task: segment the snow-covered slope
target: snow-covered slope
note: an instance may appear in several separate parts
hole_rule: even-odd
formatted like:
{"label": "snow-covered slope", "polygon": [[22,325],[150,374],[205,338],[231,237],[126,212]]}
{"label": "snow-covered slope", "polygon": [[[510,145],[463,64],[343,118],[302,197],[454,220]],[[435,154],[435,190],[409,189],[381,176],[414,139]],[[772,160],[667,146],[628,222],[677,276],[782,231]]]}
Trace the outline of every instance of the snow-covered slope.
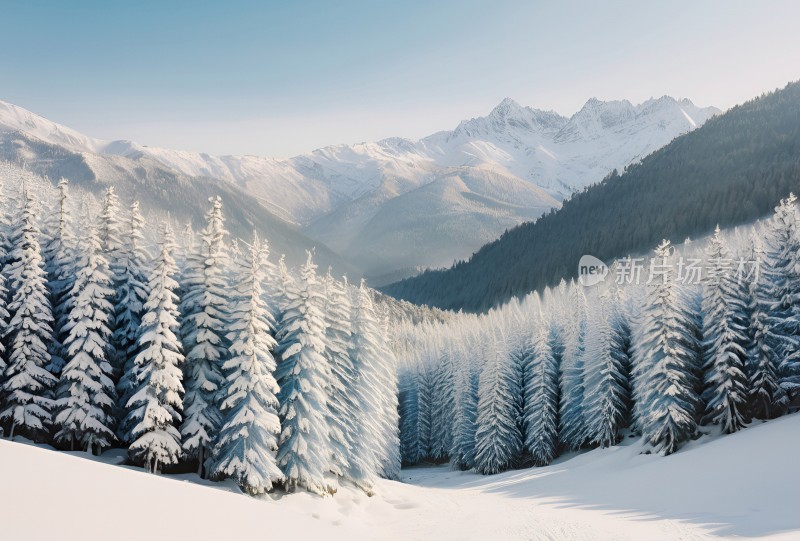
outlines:
{"label": "snow-covered slope", "polygon": [[[148,147],[129,141],[101,142],[49,121],[13,105],[0,102],[0,130],[20,130],[72,151],[125,157],[135,162],[152,160],[189,177],[207,177],[229,181],[256,198],[259,204],[284,220],[301,225],[305,232],[358,262],[367,275],[374,276],[422,266],[440,266],[470,255],[476,248],[519,222],[534,219],[575,191],[600,180],[613,169],[626,166],[703,123],[719,110],[697,107],[689,101],[664,97],[636,105],[626,101],[603,102],[592,98],[571,118],[522,106],[507,98],[486,116],[462,122],[455,130],[436,133],[418,141],[392,138],[373,143],[331,146],[292,158],[283,159],[249,156],[214,156],[202,153]],[[488,170],[494,177],[491,193],[469,185],[448,189],[428,188],[437,182],[450,183],[454,175],[485,176]],[[457,242],[448,244],[455,224],[462,228]],[[428,202],[422,223],[411,218],[421,216],[420,202]],[[409,231],[397,231],[400,222],[418,226]],[[492,204],[476,205],[474,201],[488,197]]]}
{"label": "snow-covered slope", "polygon": [[555,465],[482,477],[472,473],[450,471],[447,466],[404,470],[403,483],[380,481],[374,497],[344,486],[335,496],[323,499],[306,493],[266,496],[260,500],[241,495],[232,483],[205,483],[193,475],[153,476],[134,468],[109,465],[122,461],[118,450],[95,459],[83,453],[64,453],[0,439],[0,517],[6,539],[192,539],[197,540],[287,538],[296,539],[396,539],[658,540],[760,537],[770,539],[797,539],[800,535],[800,516],[797,512],[796,488],[800,482],[800,470],[796,466],[796,451],[800,445],[800,415],[795,414],[729,436],[703,437],[670,457],[640,455],[640,442],[628,438],[623,445],[560,459]]}

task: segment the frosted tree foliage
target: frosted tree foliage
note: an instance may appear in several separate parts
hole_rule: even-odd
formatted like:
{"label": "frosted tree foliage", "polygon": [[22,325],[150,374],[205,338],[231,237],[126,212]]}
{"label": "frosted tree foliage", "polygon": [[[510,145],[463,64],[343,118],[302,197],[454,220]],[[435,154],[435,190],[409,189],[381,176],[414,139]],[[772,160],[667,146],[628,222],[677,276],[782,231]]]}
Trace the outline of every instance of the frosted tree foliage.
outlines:
{"label": "frosted tree foliage", "polygon": [[115,420],[113,411],[116,401],[115,389],[112,379],[112,368],[107,359],[111,333],[108,326],[113,317],[113,306],[111,302],[114,292],[109,274],[108,263],[103,255],[99,236],[95,228],[90,228],[85,239],[81,242],[77,259],[75,281],[69,294],[72,300],[66,323],[62,331],[67,334],[63,346],[65,364],[58,384],[54,420],[56,432],[54,438],[58,444],[97,453],[111,446],[114,441]]}
{"label": "frosted tree foliage", "polygon": [[[745,365],[749,391],[749,403],[752,415],[760,419],[770,419],[781,415],[788,406],[787,394],[779,384],[778,365],[779,360],[773,348],[774,338],[771,334],[769,315],[771,304],[768,294],[767,279],[761,274],[757,279],[746,283],[748,296],[748,351]],[[750,251],[748,260],[756,263],[758,269],[765,267],[763,245],[754,228],[750,237]]]}
{"label": "frosted tree foliage", "polygon": [[60,374],[64,364],[63,342],[66,338],[64,330],[67,316],[70,310],[70,295],[75,279],[75,240],[72,229],[68,192],[68,181],[62,178],[58,185],[58,202],[54,216],[54,222],[51,226],[50,237],[44,251],[49,288],[54,320],[53,340],[50,346],[51,363],[48,369],[55,375]]}
{"label": "frosted tree foliage", "polygon": [[205,462],[222,423],[219,402],[224,381],[221,365],[227,355],[226,324],[228,305],[226,276],[228,259],[224,238],[227,233],[224,228],[221,197],[211,198],[212,206],[207,215],[207,225],[200,235],[200,241],[189,270],[184,277],[184,297],[181,311],[184,319],[183,342],[186,358],[184,377],[186,392],[184,400],[184,419],[181,429],[184,451],[188,457],[198,459],[198,473],[205,475]]}
{"label": "frosted tree foliage", "polygon": [[41,442],[46,437],[50,428],[53,403],[53,391],[57,380],[47,369],[51,361],[47,346],[52,341],[52,310],[47,288],[47,279],[39,241],[40,234],[32,195],[26,191],[23,196],[18,222],[12,234],[12,247],[7,267],[8,285],[13,293],[8,309],[11,316],[5,331],[5,341],[8,355],[2,385],[3,404],[0,413],[0,421],[7,429],[5,433],[12,438],[18,434]]}
{"label": "frosted tree foliage", "polygon": [[630,398],[630,385],[629,376],[630,364],[629,353],[618,317],[614,315],[614,308],[610,292],[605,292],[594,301],[595,305],[591,313],[592,323],[587,335],[585,418],[587,435],[590,443],[603,447],[615,445],[621,438],[621,432],[628,424]]}
{"label": "frosted tree foliage", "polygon": [[709,274],[705,287],[703,303],[703,329],[704,369],[706,416],[708,422],[721,425],[724,434],[739,431],[747,423],[748,389],[745,373],[746,349],[748,345],[746,293],[743,286],[734,274],[731,254],[717,227],[708,247]]}
{"label": "frosted tree foliage", "polygon": [[565,331],[565,343],[561,369],[561,393],[559,417],[560,423],[560,435],[562,443],[567,447],[575,449],[579,448],[585,443],[587,434],[585,429],[586,425],[584,409],[584,394],[585,376],[584,371],[587,324],[587,312],[586,299],[581,286],[573,282],[569,288],[569,300],[570,308]]}
{"label": "frosted tree foliage", "polygon": [[535,465],[542,466],[549,464],[557,455],[558,448],[559,380],[559,370],[558,361],[553,352],[551,344],[551,324],[540,314],[532,344],[530,357],[527,367],[525,394],[525,421],[526,431],[524,445],[531,455]]}
{"label": "frosted tree foliage", "polygon": [[638,396],[643,405],[639,422],[645,439],[657,453],[670,454],[676,451],[681,443],[692,437],[696,430],[696,416],[699,400],[695,390],[696,344],[686,299],[680,290],[680,285],[674,281],[669,263],[671,249],[669,241],[663,241],[655,251],[655,257],[664,265],[664,275],[648,286],[647,300],[643,311],[641,341],[636,350],[637,384],[640,388]]}
{"label": "frosted tree foliage", "polygon": [[329,440],[327,392],[330,387],[331,369],[325,356],[326,330],[324,311],[325,299],[315,273],[316,267],[309,252],[306,264],[301,268],[299,282],[288,286],[284,311],[278,334],[280,360],[276,373],[279,386],[280,418],[282,429],[276,461],[286,477],[284,483],[288,490],[299,486],[318,494],[335,492],[337,486],[326,477],[331,461],[331,452]]}
{"label": "frosted tree foliage", "polygon": [[175,250],[174,237],[169,226],[164,224],[158,252],[148,286],[149,294],[145,304],[136,346],[137,354],[134,359],[136,377],[133,392],[125,405],[127,412],[125,424],[129,426],[132,442],[128,450],[130,458],[153,473],[158,473],[162,467],[177,464],[182,456],[181,437],[178,426],[181,421],[182,397],[183,391],[181,365],[184,361],[178,336],[178,299],[176,293],[179,284],[174,279],[177,269],[172,255]]}
{"label": "frosted tree foliage", "polygon": [[274,376],[276,362],[272,354],[277,344],[272,335],[275,329],[275,321],[265,302],[261,285],[265,276],[267,253],[262,248],[258,238],[254,236],[252,245],[237,258],[236,285],[230,319],[228,339],[230,343],[230,353],[222,368],[227,375],[221,407],[224,418],[216,443],[210,470],[213,478],[233,478],[244,491],[252,495],[268,492],[275,483],[283,481],[284,476],[276,461],[280,428],[277,394],[279,388]]}
{"label": "frosted tree foliage", "polygon": [[128,401],[136,380],[134,359],[136,355],[136,345],[145,303],[147,299],[148,265],[149,258],[144,248],[144,218],[140,211],[138,202],[134,202],[130,209],[130,217],[124,237],[122,257],[116,270],[117,278],[115,306],[115,331],[113,337],[113,343],[119,354],[115,360],[122,364],[114,367],[115,377],[118,381],[118,389],[122,407]]}
{"label": "frosted tree foliage", "polygon": [[475,469],[479,472],[485,474],[497,473],[511,468],[521,452],[523,445],[517,425],[516,400],[519,391],[513,367],[500,339],[496,338],[490,346],[489,356],[480,375],[478,394],[478,412],[477,419]]}

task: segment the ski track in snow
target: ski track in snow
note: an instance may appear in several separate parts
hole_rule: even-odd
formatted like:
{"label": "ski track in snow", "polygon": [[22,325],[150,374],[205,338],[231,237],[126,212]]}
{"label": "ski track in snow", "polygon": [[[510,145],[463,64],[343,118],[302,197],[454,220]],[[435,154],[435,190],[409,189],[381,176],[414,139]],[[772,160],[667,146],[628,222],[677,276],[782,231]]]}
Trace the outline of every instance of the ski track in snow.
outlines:
{"label": "ski track in snow", "polygon": [[800,483],[800,468],[796,468],[796,451],[800,446],[800,413],[755,426],[732,436],[704,436],[668,458],[642,454],[639,440],[628,439],[618,447],[564,456],[548,467],[512,471],[489,477],[449,470],[447,466],[404,469],[402,482],[379,481],[378,494],[370,498],[355,488],[343,487],[334,497],[322,498],[306,493],[266,495],[260,500],[241,495],[233,482],[211,483],[192,475],[152,476],[137,468],[110,465],[120,463],[125,452],[116,449],[96,458],[80,453],[56,452],[37,446],[0,440],[0,515],[5,539],[232,539],[318,538],[343,539],[639,540],[738,538],[800,539],[797,488]]}

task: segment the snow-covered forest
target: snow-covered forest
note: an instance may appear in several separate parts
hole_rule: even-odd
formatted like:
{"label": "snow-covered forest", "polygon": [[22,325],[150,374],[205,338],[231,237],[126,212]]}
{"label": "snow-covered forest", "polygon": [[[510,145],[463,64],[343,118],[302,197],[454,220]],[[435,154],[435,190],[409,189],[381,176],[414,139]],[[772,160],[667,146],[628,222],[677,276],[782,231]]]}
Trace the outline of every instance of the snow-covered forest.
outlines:
{"label": "snow-covered forest", "polygon": [[[636,280],[630,273],[632,257],[615,262],[603,283],[589,287],[573,282],[532,294],[481,315],[461,314],[444,323],[426,323],[401,329],[398,342],[401,451],[403,464],[450,462],[453,468],[490,474],[519,467],[548,465],[563,452],[616,445],[627,435],[643,437],[644,452],[668,455],[717,424],[721,433],[734,433],[753,420],[774,419],[797,407],[800,390],[800,262],[800,236],[796,198],[792,195],[780,202],[770,220],[726,234],[718,230],[705,241],[672,246],[666,240],[657,247]],[[687,261],[695,261],[696,280],[687,280]]]}
{"label": "snow-covered forest", "polygon": [[335,492],[342,479],[370,493],[377,478],[397,478],[400,469],[396,363],[390,344],[388,305],[374,302],[371,289],[318,271],[310,252],[304,266],[291,272],[282,258],[272,261],[266,238],[233,239],[226,233],[221,199],[211,197],[204,227],[198,230],[144,215],[137,202],[121,201],[110,186],[99,202],[87,194],[71,195],[68,182],[62,179],[55,190],[48,180],[25,174],[16,179],[4,178],[0,222],[0,426],[6,438],[23,437],[64,449],[79,449],[98,454],[112,447],[126,447],[130,462],[153,472],[194,469],[205,479],[234,479],[245,492],[259,494],[278,486],[324,494]]}

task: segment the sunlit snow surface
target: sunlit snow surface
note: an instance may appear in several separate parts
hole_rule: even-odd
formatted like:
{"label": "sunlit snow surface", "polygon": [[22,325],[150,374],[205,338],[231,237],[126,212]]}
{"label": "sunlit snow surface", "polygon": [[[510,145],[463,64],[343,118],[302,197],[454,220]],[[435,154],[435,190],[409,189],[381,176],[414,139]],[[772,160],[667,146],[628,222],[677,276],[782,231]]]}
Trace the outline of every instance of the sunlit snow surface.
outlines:
{"label": "sunlit snow surface", "polygon": [[795,414],[728,436],[706,436],[668,457],[641,455],[639,441],[628,438],[622,446],[564,457],[549,467],[514,471],[487,477],[465,472],[452,472],[445,466],[403,470],[403,483],[380,481],[377,495],[370,498],[354,488],[343,488],[333,497],[321,498],[305,493],[266,496],[259,500],[243,496],[231,482],[217,484],[200,481],[193,475],[155,477],[135,468],[107,465],[119,461],[119,451],[111,451],[98,460],[84,454],[55,452],[31,445],[0,440],[0,512],[4,539],[277,539],[281,538],[304,539],[649,539],[691,539],[756,537],[800,539],[797,488],[800,484],[797,451],[800,447],[800,415]]}

